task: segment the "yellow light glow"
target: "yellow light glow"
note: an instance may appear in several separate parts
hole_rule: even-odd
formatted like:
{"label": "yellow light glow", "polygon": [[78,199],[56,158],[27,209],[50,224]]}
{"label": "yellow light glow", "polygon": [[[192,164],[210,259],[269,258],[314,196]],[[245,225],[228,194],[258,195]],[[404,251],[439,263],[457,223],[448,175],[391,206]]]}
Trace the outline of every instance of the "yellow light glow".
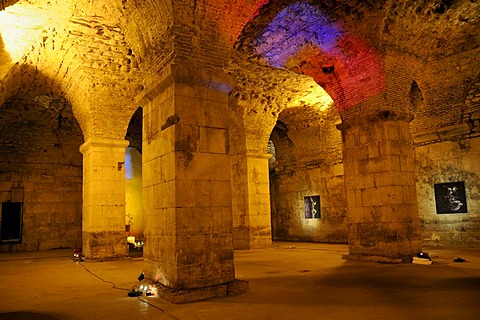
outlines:
{"label": "yellow light glow", "polygon": [[305,82],[307,86],[313,89],[309,93],[303,96],[296,98],[292,101],[292,106],[300,106],[305,105],[315,107],[319,109],[319,111],[324,111],[330,107],[333,103],[332,99],[326,91],[312,80],[311,82]]}
{"label": "yellow light glow", "polygon": [[135,244],[135,236],[128,236],[127,238],[127,242],[133,244]]}
{"label": "yellow light glow", "polygon": [[36,44],[46,23],[47,18],[43,17],[39,14],[34,16],[31,12],[18,3],[7,8],[3,11],[0,11],[0,34],[3,40],[4,45],[4,49],[8,52],[13,63],[18,62],[22,57],[26,53]]}

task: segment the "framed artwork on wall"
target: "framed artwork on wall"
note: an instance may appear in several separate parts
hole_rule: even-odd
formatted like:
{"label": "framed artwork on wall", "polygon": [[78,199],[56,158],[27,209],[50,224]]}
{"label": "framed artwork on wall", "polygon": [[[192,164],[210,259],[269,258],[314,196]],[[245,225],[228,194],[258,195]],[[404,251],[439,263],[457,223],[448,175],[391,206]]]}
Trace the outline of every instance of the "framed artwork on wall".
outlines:
{"label": "framed artwork on wall", "polygon": [[439,183],[434,185],[436,208],[437,214],[463,213],[467,213],[467,206],[465,186],[464,180],[459,182]]}
{"label": "framed artwork on wall", "polygon": [[305,219],[320,219],[321,217],[320,202],[320,196],[316,195],[317,196],[308,196],[304,197],[305,211]]}

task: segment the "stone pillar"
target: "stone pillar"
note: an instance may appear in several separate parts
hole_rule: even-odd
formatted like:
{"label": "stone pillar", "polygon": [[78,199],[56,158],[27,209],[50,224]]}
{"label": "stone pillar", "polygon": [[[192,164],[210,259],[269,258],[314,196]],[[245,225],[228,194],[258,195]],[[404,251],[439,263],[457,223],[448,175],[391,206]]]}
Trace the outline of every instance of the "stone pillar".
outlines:
{"label": "stone pillar", "polygon": [[229,84],[224,72],[171,64],[160,76],[159,81],[137,99],[144,110],[143,170],[144,222],[145,245],[144,250],[145,278],[158,284],[160,296],[174,303],[179,303],[232,294],[239,286],[235,279],[233,256],[231,176],[229,153],[227,113]]}
{"label": "stone pillar", "polygon": [[409,126],[410,117],[405,114],[400,114],[389,111],[381,111],[377,115],[342,123],[338,127],[342,130],[344,147],[344,165],[349,223],[349,253],[346,259],[399,262],[404,261],[409,261],[414,254],[421,251],[421,242],[419,220],[415,184],[414,157]]}
{"label": "stone pillar", "polygon": [[83,188],[82,231],[83,253],[86,258],[101,259],[105,258],[124,257],[127,251],[125,228],[125,172],[124,168],[125,156],[125,149],[128,145],[129,141],[94,137],[89,139],[80,147],[80,151],[83,155]]}
{"label": "stone pillar", "polygon": [[248,154],[232,156],[233,215],[234,235],[234,245],[235,249],[250,249],[263,248],[271,246],[272,241],[271,226],[269,176],[268,159],[272,156],[263,152],[258,154]]}

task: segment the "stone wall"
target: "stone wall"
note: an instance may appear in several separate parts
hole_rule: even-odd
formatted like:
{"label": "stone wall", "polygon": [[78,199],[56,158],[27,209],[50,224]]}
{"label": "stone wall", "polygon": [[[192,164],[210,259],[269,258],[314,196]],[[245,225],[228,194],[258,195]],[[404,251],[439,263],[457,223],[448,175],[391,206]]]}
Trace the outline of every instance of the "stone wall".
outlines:
{"label": "stone wall", "polygon": [[[457,100],[464,100],[452,106],[448,104],[449,100],[443,101],[437,109],[442,108],[446,110],[456,109],[459,115],[454,118],[440,117],[445,113],[439,113],[438,118],[444,120],[434,129],[424,126],[418,128],[418,123],[412,122],[413,132],[422,132],[414,136],[417,171],[417,195],[422,228],[423,243],[429,245],[477,247],[480,241],[480,120],[480,80],[478,79],[464,83],[464,95]],[[464,182],[465,188],[467,212],[438,214],[434,189],[434,184],[448,183]],[[426,122],[430,119],[420,119],[421,122]]]}
{"label": "stone wall", "polygon": [[[473,81],[467,92],[461,115],[462,121],[452,125],[442,126],[436,130],[431,130],[415,137],[416,146],[415,150],[417,165],[417,195],[419,203],[419,213],[421,218],[423,243],[430,245],[448,245],[474,247],[478,246],[480,239],[480,115],[480,80]],[[464,182],[465,186],[467,213],[437,214],[434,189],[434,184]]]}
{"label": "stone wall", "polygon": [[[343,165],[339,164],[331,167],[325,166],[313,169],[299,169],[293,175],[283,174],[271,174],[272,219],[273,239],[278,240],[308,241],[338,243],[348,242],[347,222],[343,174]],[[320,195],[320,219],[306,219],[304,197]]]}
{"label": "stone wall", "polygon": [[[419,204],[419,212],[421,220],[422,238],[424,244],[429,245],[478,247],[480,240],[480,138],[461,141],[446,141],[423,146],[419,146],[415,149],[417,165],[417,196]],[[434,188],[434,184],[456,182],[464,180],[468,213],[437,214]]]}
{"label": "stone wall", "polygon": [[0,244],[0,251],[22,251],[43,250],[64,247],[76,247],[81,245],[82,180],[82,157],[78,149],[82,141],[82,134],[73,116],[65,109],[61,114],[40,104],[25,105],[4,103],[1,108],[2,114],[0,124],[0,202],[23,202],[23,236],[20,244]]}

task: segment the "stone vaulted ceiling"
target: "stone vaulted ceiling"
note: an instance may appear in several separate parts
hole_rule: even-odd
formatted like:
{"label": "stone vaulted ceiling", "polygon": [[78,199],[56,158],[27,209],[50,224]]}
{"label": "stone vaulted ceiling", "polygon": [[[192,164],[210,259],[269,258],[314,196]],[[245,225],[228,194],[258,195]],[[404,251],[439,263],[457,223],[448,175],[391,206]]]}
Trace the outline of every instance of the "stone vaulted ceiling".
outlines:
{"label": "stone vaulted ceiling", "polygon": [[240,102],[254,97],[253,107],[276,118],[285,105],[296,106],[312,103],[330,104],[319,84],[331,95],[340,113],[385,89],[385,53],[391,51],[398,51],[422,61],[437,60],[464,52],[479,53],[479,2],[471,0],[373,1],[348,1],[222,0],[188,1],[148,0],[144,1],[122,0],[56,0],[48,1],[32,0],[8,1],[2,0],[0,6],[0,102],[32,103],[46,97],[51,100],[67,102],[81,126],[85,139],[93,135],[123,139],[130,119],[138,107],[134,102],[136,96],[150,84],[168,62],[185,63],[225,69],[238,81],[231,94],[239,101],[232,109],[247,115],[251,107],[246,107]]}

